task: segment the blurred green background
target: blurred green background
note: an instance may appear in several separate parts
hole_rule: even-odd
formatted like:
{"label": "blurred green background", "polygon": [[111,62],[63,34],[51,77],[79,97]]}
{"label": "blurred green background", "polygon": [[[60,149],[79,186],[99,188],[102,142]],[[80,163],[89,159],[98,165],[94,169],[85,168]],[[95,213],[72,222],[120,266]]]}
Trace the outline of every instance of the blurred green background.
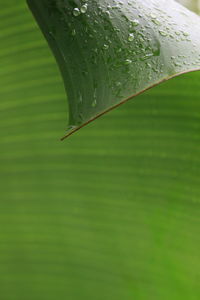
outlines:
{"label": "blurred green background", "polygon": [[199,14],[200,12],[200,1],[198,0],[175,0],[178,2],[190,9],[194,11]]}
{"label": "blurred green background", "polygon": [[199,300],[200,296],[200,150],[200,92],[199,88],[200,76],[199,72],[183,75],[157,87],[107,114],[78,132],[64,142],[59,141],[67,126],[67,103],[62,80],[55,62],[46,43],[24,1],[20,0],[1,1],[0,20],[0,167],[0,300],[47,300],[68,299],[117,300],[126,299]]}

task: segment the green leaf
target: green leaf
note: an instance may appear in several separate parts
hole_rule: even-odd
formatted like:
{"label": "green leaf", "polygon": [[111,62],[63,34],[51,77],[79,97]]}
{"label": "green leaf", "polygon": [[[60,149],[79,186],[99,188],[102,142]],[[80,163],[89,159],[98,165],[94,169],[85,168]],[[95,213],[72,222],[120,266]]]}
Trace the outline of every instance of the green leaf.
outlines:
{"label": "green leaf", "polygon": [[199,280],[200,276],[200,156],[200,71],[178,77],[155,87],[100,118],[72,136],[64,143],[60,143],[58,139],[66,124],[67,107],[64,89],[57,66],[44,39],[23,0],[1,1],[0,18],[0,161],[0,300],[56,300],[61,299],[80,300],[199,300],[200,290]]}
{"label": "green leaf", "polygon": [[147,0],[127,1],[96,0],[78,1],[56,0],[28,0],[29,5],[52,49],[61,70],[68,96],[69,106],[69,126],[68,135],[113,108],[153,86],[163,81],[182,73],[200,69],[200,41],[199,37],[200,23],[199,17],[174,1]]}

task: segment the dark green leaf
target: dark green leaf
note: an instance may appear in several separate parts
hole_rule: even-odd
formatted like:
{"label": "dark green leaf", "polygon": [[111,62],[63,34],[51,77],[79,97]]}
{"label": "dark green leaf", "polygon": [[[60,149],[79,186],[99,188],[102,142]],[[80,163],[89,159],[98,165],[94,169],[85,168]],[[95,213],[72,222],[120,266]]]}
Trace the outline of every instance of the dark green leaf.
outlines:
{"label": "dark green leaf", "polygon": [[92,120],[136,95],[161,82],[182,73],[200,69],[200,41],[199,37],[200,25],[200,18],[196,15],[174,1],[146,0],[129,1],[97,0],[78,1],[58,0],[28,0],[29,5],[50,45],[56,58],[62,73],[68,96],[69,106],[69,126],[68,135]]}

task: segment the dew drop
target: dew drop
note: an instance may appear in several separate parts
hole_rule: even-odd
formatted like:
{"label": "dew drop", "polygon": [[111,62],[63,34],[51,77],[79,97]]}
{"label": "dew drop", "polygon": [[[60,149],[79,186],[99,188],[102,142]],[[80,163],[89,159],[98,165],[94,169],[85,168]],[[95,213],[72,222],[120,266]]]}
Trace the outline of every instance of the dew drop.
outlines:
{"label": "dew drop", "polygon": [[146,63],[147,67],[151,68],[153,66],[149,63]]}
{"label": "dew drop", "polygon": [[141,23],[136,19],[133,19],[135,20],[131,21],[131,23],[133,26],[137,26]]}
{"label": "dew drop", "polygon": [[108,50],[109,49],[109,45],[105,44],[104,43],[103,48],[104,50]]}
{"label": "dew drop", "polygon": [[122,51],[121,47],[120,49],[119,47],[116,51],[117,53],[121,53]]}
{"label": "dew drop", "polygon": [[188,35],[189,37],[189,33],[187,32],[183,32],[183,35],[187,37]]}
{"label": "dew drop", "polygon": [[130,33],[128,37],[128,41],[130,41],[130,42],[134,40],[134,34]]}
{"label": "dew drop", "polygon": [[77,30],[73,29],[71,34],[73,35],[71,36],[75,36],[76,35],[76,31]]}
{"label": "dew drop", "polygon": [[125,65],[130,65],[132,62],[132,60],[128,59],[125,60]]}
{"label": "dew drop", "polygon": [[156,15],[152,13],[150,15],[152,19],[156,19]]}
{"label": "dew drop", "polygon": [[159,30],[160,35],[166,37],[167,35],[167,33],[165,31]]}
{"label": "dew drop", "polygon": [[146,54],[142,57],[139,59],[142,61],[146,60],[152,57],[153,55],[153,53],[149,53],[147,54]]}
{"label": "dew drop", "polygon": [[94,109],[97,105],[97,89],[95,86],[94,90],[93,101],[91,105]]}
{"label": "dew drop", "polygon": [[85,4],[81,6],[81,13],[85,14],[87,11],[87,4]]}
{"label": "dew drop", "polygon": [[116,87],[120,87],[122,84],[122,83],[118,81],[117,83],[116,81]]}
{"label": "dew drop", "polygon": [[161,25],[160,21],[156,19],[154,19],[153,17],[152,22],[157,25]]}
{"label": "dew drop", "polygon": [[79,8],[74,8],[73,13],[73,14],[75,17],[79,16],[81,12],[80,12]]}

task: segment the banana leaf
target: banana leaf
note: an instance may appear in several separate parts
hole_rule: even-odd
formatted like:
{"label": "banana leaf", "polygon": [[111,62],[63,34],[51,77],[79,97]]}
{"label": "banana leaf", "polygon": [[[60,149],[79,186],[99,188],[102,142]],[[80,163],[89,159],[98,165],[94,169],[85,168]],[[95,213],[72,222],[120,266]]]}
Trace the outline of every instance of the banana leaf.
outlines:
{"label": "banana leaf", "polygon": [[[200,72],[194,72],[185,74],[165,82],[151,89],[104,115],[61,143],[59,139],[77,115],[72,112],[72,108],[76,103],[77,96],[72,99],[68,91],[68,100],[74,103],[71,107],[67,105],[65,89],[59,69],[44,38],[24,0],[1,1],[0,19],[0,112],[0,178],[1,182],[0,199],[0,300],[55,300],[59,299],[128,300],[163,300],[198,300],[200,295],[200,120]],[[186,12],[189,37],[182,34],[181,38],[190,40],[180,41],[181,49],[169,45],[173,50],[182,51],[188,56],[187,64],[182,65],[183,58],[170,53],[181,66],[174,66],[173,73],[156,73],[155,83],[176,74],[199,68],[198,56],[200,51],[197,35],[199,18],[178,5],[179,10]],[[85,108],[85,123],[107,109],[103,104],[115,106],[97,93],[100,106],[91,107],[92,113]],[[113,97],[113,101],[121,101],[134,95],[133,84],[130,95],[125,95],[127,83],[123,81],[123,97]],[[71,87],[73,91],[78,91],[82,85],[77,76]],[[162,1],[168,11],[176,15],[173,10],[174,2]],[[94,94],[89,80],[85,85],[85,92]],[[159,41],[168,43],[169,36],[159,35]],[[124,76],[129,86],[129,80],[125,71]],[[174,44],[179,37],[174,35]],[[35,4],[46,3],[38,0]],[[71,68],[69,73],[77,73]],[[143,60],[141,66],[148,61]],[[176,21],[178,28],[179,17]]]}

